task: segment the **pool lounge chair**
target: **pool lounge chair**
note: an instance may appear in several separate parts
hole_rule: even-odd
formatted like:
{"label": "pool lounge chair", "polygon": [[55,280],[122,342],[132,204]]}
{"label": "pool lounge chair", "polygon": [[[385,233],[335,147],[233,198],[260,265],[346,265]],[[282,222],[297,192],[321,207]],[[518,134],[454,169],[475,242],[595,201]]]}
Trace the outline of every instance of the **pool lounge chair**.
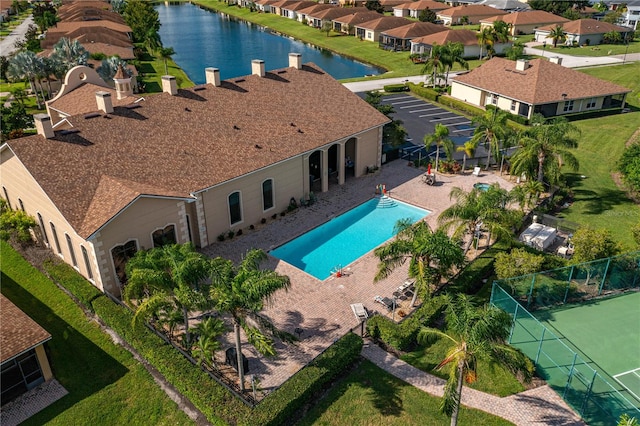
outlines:
{"label": "pool lounge chair", "polygon": [[368,317],[368,313],[366,309],[362,303],[355,303],[357,304],[352,304],[350,305],[353,312],[356,317],[357,318],[362,321],[367,319]]}

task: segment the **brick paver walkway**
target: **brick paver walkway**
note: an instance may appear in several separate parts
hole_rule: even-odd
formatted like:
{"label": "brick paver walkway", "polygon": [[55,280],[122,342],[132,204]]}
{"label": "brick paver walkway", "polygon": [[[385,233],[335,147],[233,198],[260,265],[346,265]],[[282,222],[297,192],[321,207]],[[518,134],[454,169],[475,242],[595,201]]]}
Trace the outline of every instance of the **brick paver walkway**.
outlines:
{"label": "brick paver walkway", "polygon": [[[503,398],[488,394],[465,387],[462,394],[462,405],[484,411],[500,417],[522,426],[545,425],[584,426],[585,424],[548,385],[544,385],[536,388]],[[445,380],[426,373],[393,356],[373,343],[366,343],[361,353],[364,357],[391,374],[428,393],[438,397],[442,397]]]}
{"label": "brick paver walkway", "polygon": [[21,423],[58,400],[69,393],[57,380],[53,379],[38,386],[3,406],[0,412],[0,425],[5,426],[14,426]]}

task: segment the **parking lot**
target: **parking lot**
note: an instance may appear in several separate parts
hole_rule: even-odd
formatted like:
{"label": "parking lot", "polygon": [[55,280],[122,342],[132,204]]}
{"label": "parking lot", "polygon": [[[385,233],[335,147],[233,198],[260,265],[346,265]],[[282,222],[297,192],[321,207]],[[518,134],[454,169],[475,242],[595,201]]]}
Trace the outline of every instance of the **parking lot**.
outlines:
{"label": "parking lot", "polygon": [[[425,135],[434,133],[436,124],[440,123],[449,128],[450,136],[456,146],[461,146],[472,137],[475,128],[470,119],[456,113],[448,111],[423,100],[416,98],[409,94],[404,93],[386,96],[382,98],[382,103],[393,106],[395,112],[392,117],[402,121],[407,133],[407,143],[402,147],[405,155],[411,154],[412,160],[421,155],[434,155],[435,148],[431,149],[428,154],[424,148],[423,141]],[[459,161],[464,155],[460,152],[455,152],[454,158]],[[477,155],[482,155],[484,149],[480,146],[477,151]]]}

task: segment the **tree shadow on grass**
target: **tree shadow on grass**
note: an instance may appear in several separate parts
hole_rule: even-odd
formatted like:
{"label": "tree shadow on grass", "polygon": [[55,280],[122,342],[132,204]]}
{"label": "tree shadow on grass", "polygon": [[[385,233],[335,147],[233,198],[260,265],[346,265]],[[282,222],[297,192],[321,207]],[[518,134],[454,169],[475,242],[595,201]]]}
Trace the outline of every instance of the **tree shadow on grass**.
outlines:
{"label": "tree shadow on grass", "polygon": [[604,189],[596,190],[584,188],[583,179],[581,175],[572,173],[567,175],[567,182],[571,188],[574,194],[574,201],[577,202],[585,203],[584,213],[590,215],[599,215],[621,204],[626,204],[631,203],[624,191],[616,189]]}
{"label": "tree shadow on grass", "polygon": [[[29,293],[11,278],[1,273],[2,293],[24,312],[51,334],[52,338],[47,344],[49,359],[54,377],[65,387],[69,394],[36,415],[38,424],[46,423],[74,405],[123,377],[129,370],[105,351],[83,335],[75,328],[60,317],[48,306]],[[69,298],[67,304],[60,309],[78,309]]]}

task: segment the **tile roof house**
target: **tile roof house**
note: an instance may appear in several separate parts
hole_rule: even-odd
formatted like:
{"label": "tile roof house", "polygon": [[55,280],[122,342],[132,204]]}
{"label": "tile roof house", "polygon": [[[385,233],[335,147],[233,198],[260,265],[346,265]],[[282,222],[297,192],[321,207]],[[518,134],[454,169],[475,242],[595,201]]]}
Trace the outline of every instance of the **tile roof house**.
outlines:
{"label": "tile roof house", "polygon": [[[624,27],[593,19],[582,19],[574,21],[570,21],[561,25],[566,37],[565,44],[570,45],[576,43],[580,45],[594,45],[601,44],[604,38],[604,34],[613,31],[620,33],[622,39],[628,38],[633,31],[630,27]],[[536,29],[535,34],[535,40],[541,42],[548,41],[548,36],[552,30],[557,26],[555,25],[548,25]]]}
{"label": "tile roof house", "polygon": [[422,11],[428,8],[432,11],[436,12],[447,9],[450,7],[444,3],[432,0],[419,0],[417,1],[411,1],[403,3],[397,6],[393,7],[394,16],[401,17],[409,17],[418,19]]}
{"label": "tile roof house", "polygon": [[[163,76],[163,93],[146,96],[137,101],[121,107],[105,89],[89,95],[95,104],[80,114],[67,117],[55,129],[48,115],[35,115],[37,135],[7,141],[0,148],[0,181],[10,206],[22,205],[28,214],[37,218],[45,243],[66,262],[73,266],[99,289],[118,296],[125,278],[124,267],[127,259],[140,249],[154,247],[167,241],[181,243],[191,242],[200,247],[208,246],[221,234],[260,223],[261,219],[284,211],[291,202],[308,196],[311,191],[327,191],[330,185],[339,185],[365,174],[369,167],[381,165],[382,129],[389,119],[312,63],[302,65],[301,54],[289,54],[289,67],[267,72],[263,61],[252,61],[252,75],[221,81],[217,68],[206,68],[207,83],[187,90],[177,89],[175,77]],[[346,171],[345,160],[349,156],[355,166]]]}
{"label": "tile roof house", "polygon": [[[356,34],[355,33],[355,27],[360,24],[378,19],[382,16],[380,13],[372,11],[360,11],[362,12],[357,12],[337,18],[333,20],[334,24],[334,30],[340,32],[352,35]],[[359,8],[353,8],[356,9],[361,9]]]}
{"label": "tile roof house", "polygon": [[548,25],[563,24],[570,21],[567,19],[542,10],[533,10],[531,11],[515,12],[505,15],[500,15],[480,20],[481,30],[488,27],[493,27],[494,21],[502,21],[509,24],[509,31],[512,36],[524,34],[533,34],[537,28]]}
{"label": "tile roof house", "polygon": [[546,117],[560,116],[568,114],[614,108],[623,108],[629,89],[562,66],[560,58],[552,58],[552,62],[542,59],[513,61],[495,57],[467,74],[454,77],[451,93],[452,97],[480,107],[491,104],[509,112],[529,118],[538,113]]}
{"label": "tile roof house", "polygon": [[462,17],[467,17],[470,24],[478,23],[481,19],[485,19],[493,16],[504,15],[508,13],[489,6],[472,4],[473,5],[462,5],[443,10],[437,13],[437,18],[443,21],[444,25],[454,25],[461,24]]}
{"label": "tile roof house", "polygon": [[380,43],[381,47],[386,50],[401,51],[407,51],[411,49],[411,40],[415,38],[440,32],[449,31],[446,27],[428,22],[414,22],[409,24],[389,30],[381,32]]}
{"label": "tile roof house", "polygon": [[15,305],[4,295],[0,294],[0,364],[2,372],[1,406],[46,381],[51,380],[53,376],[44,347],[45,343],[51,339],[51,335]]}
{"label": "tile roof house", "polygon": [[[311,15],[324,12],[328,12],[330,10],[340,9],[334,5],[328,4],[314,4],[314,5],[297,11],[297,17],[296,19],[300,22],[305,22],[309,25],[316,28],[322,28],[322,20],[314,20],[309,16]],[[318,23],[321,25],[314,25]]]}
{"label": "tile roof house", "polygon": [[[336,28],[336,24],[333,20],[357,13],[366,12],[370,12],[369,10],[363,7],[345,8],[339,7],[330,8],[308,13],[307,16],[308,24],[316,28],[321,28],[327,22],[331,22],[334,29]],[[340,31],[340,28],[335,31]]]}
{"label": "tile roof house", "polygon": [[408,19],[391,16],[383,16],[376,19],[354,25],[355,29],[355,36],[363,40],[378,42],[381,40],[381,33],[385,31],[407,25],[412,23],[412,21]]}

